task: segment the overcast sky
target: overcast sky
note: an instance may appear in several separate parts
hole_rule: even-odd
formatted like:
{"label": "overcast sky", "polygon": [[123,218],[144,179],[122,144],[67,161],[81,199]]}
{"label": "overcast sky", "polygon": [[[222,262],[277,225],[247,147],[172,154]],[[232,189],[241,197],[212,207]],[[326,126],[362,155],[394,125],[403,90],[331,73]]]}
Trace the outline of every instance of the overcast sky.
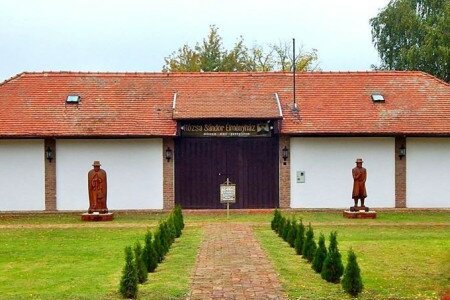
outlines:
{"label": "overcast sky", "polygon": [[18,1],[0,0],[0,82],[23,71],[160,71],[164,63],[164,58],[187,42],[193,46],[207,35],[211,24],[217,25],[225,46],[229,49],[241,34],[249,47],[255,44],[265,45],[295,38],[297,44],[302,44],[305,50],[313,48],[318,50],[320,68],[325,71],[369,70],[371,65],[379,63],[378,55],[372,44],[369,19],[375,16],[390,0],[275,0],[271,1],[259,0],[174,0],[146,1],[130,0],[126,1],[64,0],[24,0]]}

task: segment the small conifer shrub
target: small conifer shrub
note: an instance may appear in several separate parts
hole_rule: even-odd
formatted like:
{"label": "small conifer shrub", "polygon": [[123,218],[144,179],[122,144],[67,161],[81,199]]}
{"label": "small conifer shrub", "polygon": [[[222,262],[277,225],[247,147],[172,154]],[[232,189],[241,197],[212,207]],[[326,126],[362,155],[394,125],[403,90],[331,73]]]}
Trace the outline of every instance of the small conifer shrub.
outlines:
{"label": "small conifer shrub", "polygon": [[296,236],[294,243],[294,247],[298,255],[302,255],[303,251],[303,247],[305,238],[305,228],[302,222],[302,219],[300,219],[300,223],[297,225]]}
{"label": "small conifer shrub", "polygon": [[170,226],[170,224],[168,220],[167,219],[164,223],[163,221],[163,226],[165,226],[166,236],[167,250],[166,254],[168,252],[170,248],[172,243],[173,243],[174,239],[172,236],[172,232]]}
{"label": "small conifer shrub", "polygon": [[311,263],[314,257],[315,252],[317,247],[315,242],[314,240],[314,236],[313,229],[310,223],[309,222],[308,228],[306,232],[306,238],[303,247],[302,254],[304,259]]}
{"label": "small conifer shrub", "polygon": [[163,258],[167,253],[169,250],[170,245],[169,244],[169,240],[167,228],[164,221],[159,224],[159,233],[160,233],[158,237],[159,237],[161,245],[162,254]]}
{"label": "small conifer shrub", "polygon": [[295,219],[292,219],[291,224],[290,230],[289,230],[287,238],[287,242],[288,242],[290,246],[294,248],[295,240],[297,235],[297,231],[298,227],[297,222]]}
{"label": "small conifer shrub", "polygon": [[180,220],[181,220],[179,215],[177,211],[177,206],[173,211],[172,213],[173,217],[173,223],[175,231],[175,238],[177,238],[181,236],[182,230]]}
{"label": "small conifer shrub", "polygon": [[342,286],[345,291],[352,296],[356,297],[360,293],[361,293],[363,288],[363,284],[358,263],[354,252],[351,248],[348,253],[348,260],[347,265],[345,269],[344,274],[342,281]]}
{"label": "small conifer shrub", "polygon": [[169,246],[172,245],[175,240],[176,236],[175,226],[174,224],[173,215],[171,214],[170,213],[169,217],[165,223],[167,228]]}
{"label": "small conifer shrub", "polygon": [[171,220],[170,224],[169,222],[172,237],[173,241],[172,240],[172,244],[178,236],[177,235],[177,227],[175,217],[176,216],[172,215]]}
{"label": "small conifer shrub", "polygon": [[312,267],[317,273],[321,273],[324,260],[325,260],[327,254],[327,250],[325,244],[325,238],[323,234],[320,234],[319,240],[318,243],[318,247],[315,253],[314,258],[312,262]]}
{"label": "small conifer shrub", "polygon": [[271,229],[277,232],[278,232],[278,224],[280,220],[281,216],[281,214],[279,210],[277,209],[275,209],[273,218],[271,222]]}
{"label": "small conifer shrub", "polygon": [[181,230],[184,229],[185,225],[184,222],[184,218],[182,213],[182,209],[180,205],[176,205],[174,209],[175,214],[177,215],[177,219]]}
{"label": "small conifer shrub", "polygon": [[125,249],[125,265],[123,269],[122,276],[120,283],[119,291],[124,298],[132,299],[136,299],[137,294],[138,290],[138,277],[136,268],[136,264],[135,264],[131,247],[127,246]]}
{"label": "small conifer shrub", "polygon": [[145,236],[145,242],[143,252],[143,258],[148,272],[154,272],[157,267],[158,263],[158,255],[154,247],[154,241],[152,241],[152,234],[150,230],[148,230]]}
{"label": "small conifer shrub", "polygon": [[158,229],[154,235],[153,243],[153,247],[157,255],[157,262],[160,263],[163,261],[165,255],[163,246],[161,242],[161,233]]}
{"label": "small conifer shrub", "polygon": [[344,267],[342,263],[341,256],[338,248],[337,237],[337,232],[330,232],[330,242],[327,255],[322,267],[321,276],[324,279],[329,282],[335,283],[339,282],[344,270]]}
{"label": "small conifer shrub", "polygon": [[281,232],[282,230],[282,226],[284,225],[283,221],[284,223],[284,218],[280,212],[275,225],[276,227],[276,232],[277,232],[279,236]]}
{"label": "small conifer shrub", "polygon": [[176,205],[172,212],[174,219],[174,223],[176,231],[176,238],[177,238],[182,235],[182,230],[183,230],[185,226],[183,216],[182,209],[180,205]]}
{"label": "small conifer shrub", "polygon": [[182,231],[178,218],[179,218],[175,212],[175,210],[172,215],[173,221],[173,227],[175,235],[174,234],[175,238],[177,238],[181,236],[181,231]]}
{"label": "small conifer shrub", "polygon": [[283,226],[283,231],[282,236],[283,240],[287,242],[288,234],[291,229],[291,222],[288,218],[287,220],[284,227]]}
{"label": "small conifer shrub", "polygon": [[148,275],[147,268],[144,262],[143,257],[143,251],[140,243],[138,242],[137,242],[134,249],[134,253],[136,268],[137,272],[138,280],[139,283],[143,283],[147,281]]}
{"label": "small conifer shrub", "polygon": [[278,234],[281,238],[283,236],[284,228],[286,223],[286,219],[283,215],[280,219],[278,226]]}

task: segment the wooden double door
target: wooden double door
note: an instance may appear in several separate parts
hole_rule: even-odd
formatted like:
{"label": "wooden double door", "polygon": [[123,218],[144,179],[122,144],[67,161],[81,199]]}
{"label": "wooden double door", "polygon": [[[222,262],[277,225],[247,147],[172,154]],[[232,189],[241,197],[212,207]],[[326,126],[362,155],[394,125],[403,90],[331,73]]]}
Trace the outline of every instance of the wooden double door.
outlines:
{"label": "wooden double door", "polygon": [[175,202],[184,208],[201,209],[212,209],[225,207],[220,202],[220,184],[226,182],[227,178],[236,185],[236,204],[231,204],[230,208],[274,208],[279,206],[279,144],[278,137],[218,138],[203,138],[186,137],[175,140]]}

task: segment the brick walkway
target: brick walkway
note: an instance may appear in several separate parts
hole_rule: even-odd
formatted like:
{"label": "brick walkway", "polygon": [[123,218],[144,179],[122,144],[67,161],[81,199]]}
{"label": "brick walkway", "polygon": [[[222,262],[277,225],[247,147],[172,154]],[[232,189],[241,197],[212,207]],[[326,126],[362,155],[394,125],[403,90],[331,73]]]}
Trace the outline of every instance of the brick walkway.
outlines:
{"label": "brick walkway", "polygon": [[195,270],[191,285],[191,292],[187,299],[198,299],[286,299],[280,283],[272,266],[254,236],[251,225],[245,224],[219,223],[206,225],[203,241],[198,254]]}

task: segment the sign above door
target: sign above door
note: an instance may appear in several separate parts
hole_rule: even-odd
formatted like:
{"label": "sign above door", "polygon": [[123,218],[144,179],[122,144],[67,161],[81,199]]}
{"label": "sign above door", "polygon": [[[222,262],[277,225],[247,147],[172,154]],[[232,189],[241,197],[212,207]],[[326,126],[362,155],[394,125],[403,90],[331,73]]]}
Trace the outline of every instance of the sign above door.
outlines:
{"label": "sign above door", "polygon": [[216,121],[194,122],[179,123],[180,134],[184,137],[271,137],[274,132],[274,122],[272,121],[256,120],[258,121]]}

